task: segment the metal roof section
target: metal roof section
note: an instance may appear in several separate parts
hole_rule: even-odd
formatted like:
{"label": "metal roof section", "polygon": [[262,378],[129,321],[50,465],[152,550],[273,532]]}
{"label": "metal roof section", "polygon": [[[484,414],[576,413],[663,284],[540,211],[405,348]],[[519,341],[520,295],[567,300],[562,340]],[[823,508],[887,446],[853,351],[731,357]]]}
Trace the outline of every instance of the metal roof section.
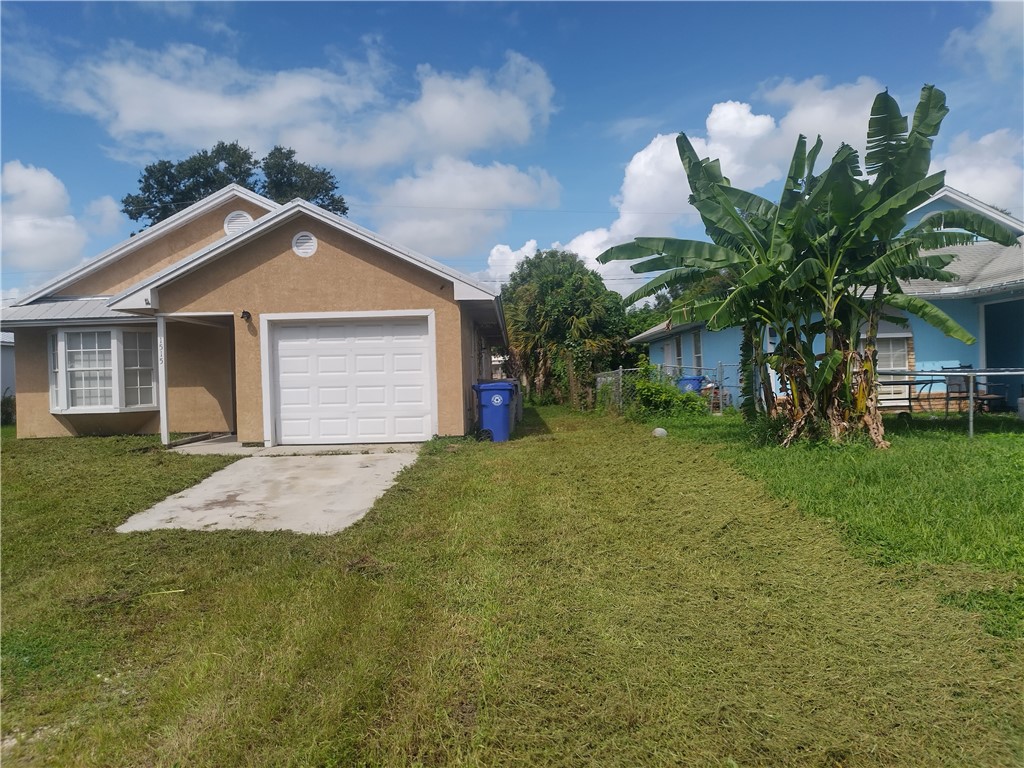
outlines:
{"label": "metal roof section", "polygon": [[135,322],[146,319],[113,310],[108,305],[109,297],[95,297],[82,299],[62,299],[38,301],[31,304],[4,308],[0,322],[5,329],[12,327],[50,326],[68,322],[78,324],[89,322],[105,323],[114,322],[122,323]]}
{"label": "metal roof section", "polygon": [[430,272],[453,282],[455,289],[455,299],[459,301],[483,300],[493,302],[497,300],[498,294],[483,284],[430,258],[391,243],[376,234],[306,201],[297,199],[263,216],[247,229],[235,236],[218,241],[134,285],[109,300],[110,308],[131,311],[155,311],[158,307],[158,289],[176,280],[301,215],[307,215]]}
{"label": "metal roof section", "polygon": [[233,198],[242,198],[271,211],[280,208],[279,204],[239,185],[233,183],[206,198],[129,238],[89,261],[69,270],[30,294],[16,302],[15,306],[23,306],[61,290],[77,280],[128,255],[143,246],[186,224],[201,215],[219,206]]}

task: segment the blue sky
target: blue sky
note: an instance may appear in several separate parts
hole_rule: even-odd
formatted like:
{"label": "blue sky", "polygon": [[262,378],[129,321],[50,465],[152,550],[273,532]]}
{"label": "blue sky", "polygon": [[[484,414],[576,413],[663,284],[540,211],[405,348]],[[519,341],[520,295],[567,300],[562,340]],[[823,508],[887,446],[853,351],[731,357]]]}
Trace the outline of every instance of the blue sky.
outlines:
{"label": "blue sky", "polygon": [[[675,133],[685,131],[702,154],[719,157],[733,183],[775,197],[798,133],[821,134],[830,153],[843,141],[863,149],[869,106],[876,92],[887,87],[909,114],[925,82],[945,90],[951,110],[934,148],[935,169],[947,169],[947,183],[985,201],[1024,215],[1024,3],[1005,3],[697,3],[18,3],[2,4],[2,86],[3,295],[17,296],[122,240],[136,225],[118,212],[120,198],[135,191],[142,167],[158,158],[177,160],[221,140],[239,140],[261,155],[277,143],[296,149],[299,159],[332,169],[350,206],[350,219],[416,250],[497,285],[518,260],[540,248],[567,247],[591,262],[604,248],[640,235],[702,236],[674,144]],[[609,286],[626,293],[637,285],[621,263],[602,268]]]}

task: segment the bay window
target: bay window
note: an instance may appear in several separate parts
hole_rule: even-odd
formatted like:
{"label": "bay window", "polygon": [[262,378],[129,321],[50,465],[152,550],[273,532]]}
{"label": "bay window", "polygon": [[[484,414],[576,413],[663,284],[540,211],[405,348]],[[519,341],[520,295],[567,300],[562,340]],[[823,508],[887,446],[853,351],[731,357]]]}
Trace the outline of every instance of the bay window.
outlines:
{"label": "bay window", "polygon": [[112,412],[128,410],[152,410],[157,407],[154,371],[154,331],[132,328],[90,328],[86,329],[60,329],[49,336],[50,399],[52,412]]}

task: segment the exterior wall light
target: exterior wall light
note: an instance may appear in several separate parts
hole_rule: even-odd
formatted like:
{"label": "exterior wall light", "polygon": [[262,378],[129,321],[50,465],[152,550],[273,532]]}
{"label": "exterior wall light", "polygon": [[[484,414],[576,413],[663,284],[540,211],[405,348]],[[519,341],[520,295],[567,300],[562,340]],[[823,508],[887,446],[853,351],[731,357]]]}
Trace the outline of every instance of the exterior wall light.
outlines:
{"label": "exterior wall light", "polygon": [[247,310],[243,310],[240,314],[240,319],[246,322],[250,322],[252,318],[251,313]]}

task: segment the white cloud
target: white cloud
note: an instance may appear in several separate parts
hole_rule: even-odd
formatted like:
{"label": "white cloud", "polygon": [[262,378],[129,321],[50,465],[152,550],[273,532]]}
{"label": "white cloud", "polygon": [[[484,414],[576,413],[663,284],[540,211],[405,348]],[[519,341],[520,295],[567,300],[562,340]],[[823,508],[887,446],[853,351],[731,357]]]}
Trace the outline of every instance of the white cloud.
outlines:
{"label": "white cloud", "polygon": [[8,74],[66,110],[95,118],[117,143],[113,154],[136,162],[194,151],[222,140],[237,140],[262,155],[276,143],[292,147],[304,161],[347,169],[365,170],[442,155],[463,156],[480,149],[526,143],[536,128],[545,126],[553,110],[554,89],[542,66],[517,53],[508,51],[503,66],[495,72],[476,70],[464,75],[439,72],[424,64],[417,71],[418,96],[408,101],[390,100],[384,89],[393,70],[379,52],[376,38],[366,37],[361,60],[332,53],[327,67],[263,71],[246,68],[233,59],[188,43],[150,51],[130,42],[113,43],[102,55],[83,58],[63,68],[37,46],[22,43],[7,45]]}
{"label": "white cloud", "polygon": [[82,226],[69,211],[69,198],[65,185],[49,171],[14,160],[4,164],[0,178],[3,202],[2,236],[2,257],[5,271],[28,273],[45,273],[70,267],[80,259],[87,239],[87,234]]}
{"label": "white cloud", "polygon": [[120,204],[108,195],[92,201],[86,208],[85,212],[86,218],[85,223],[90,232],[95,235],[110,235],[118,232],[127,219],[121,211]]}
{"label": "white cloud", "polygon": [[[733,100],[713,104],[706,119],[704,135],[687,135],[700,157],[719,158],[723,174],[736,186],[753,190],[784,177],[799,133],[807,136],[810,144],[821,133],[824,145],[818,165],[823,168],[843,141],[863,151],[870,104],[882,86],[871,78],[861,77],[856,82],[829,87],[822,76],[800,81],[782,80],[760,94],[769,104],[780,106],[781,116],[755,113],[751,104]],[[648,280],[649,276],[635,276],[624,261],[599,266],[595,258],[609,247],[630,241],[637,236],[674,236],[681,227],[700,225],[696,212],[687,202],[690,191],[673,135],[658,135],[643,149],[635,154],[625,169],[620,194],[613,200],[619,215],[610,225],[583,232],[570,239],[565,245],[553,244],[579,254],[587,264],[604,275],[609,287],[627,295]]]}
{"label": "white cloud", "polygon": [[954,138],[947,154],[933,158],[932,172],[946,169],[946,183],[988,204],[1009,210],[1018,217],[1024,216],[1024,201],[1021,194],[1024,189],[1024,145],[1021,135],[1006,129],[1001,129],[982,136],[977,140],[972,140],[967,132],[959,134]]}
{"label": "white cloud", "polygon": [[507,282],[513,271],[523,260],[536,254],[538,250],[538,245],[536,239],[530,239],[521,248],[513,250],[509,245],[500,244],[493,247],[488,257],[487,269],[475,275],[482,281],[495,284]]}
{"label": "white cloud", "polygon": [[453,157],[442,157],[412,175],[400,178],[378,194],[379,209],[374,215],[378,230],[386,236],[436,258],[457,258],[476,254],[496,232],[506,225],[509,209],[555,205],[559,194],[559,184],[543,170],[532,168],[525,173],[513,166],[496,163],[483,167]]}
{"label": "white cloud", "polygon": [[49,170],[13,160],[3,165],[0,183],[2,190],[2,258],[5,281],[5,295],[17,296],[24,285],[39,284],[81,262],[89,236],[109,236],[117,233],[126,220],[113,197],[104,196],[90,202],[81,216],[76,216],[71,212],[70,199],[65,185]]}
{"label": "white cloud", "polygon": [[425,64],[416,70],[421,92],[417,99],[376,116],[336,145],[332,161],[346,167],[369,168],[396,163],[409,158],[423,158],[441,154],[461,156],[483,148],[511,144],[522,144],[531,138],[535,125],[545,126],[554,110],[552,103],[554,89],[543,68],[520,54],[509,52],[502,68],[492,76],[477,69],[464,78],[438,72]]}
{"label": "white cloud", "polygon": [[989,75],[995,80],[1005,80],[1015,71],[1020,72],[1024,50],[1024,36],[1020,33],[1024,26],[1024,4],[1018,2],[992,2],[991,12],[972,29],[955,28],[945,42],[944,53],[969,68],[979,61],[983,62]]}

